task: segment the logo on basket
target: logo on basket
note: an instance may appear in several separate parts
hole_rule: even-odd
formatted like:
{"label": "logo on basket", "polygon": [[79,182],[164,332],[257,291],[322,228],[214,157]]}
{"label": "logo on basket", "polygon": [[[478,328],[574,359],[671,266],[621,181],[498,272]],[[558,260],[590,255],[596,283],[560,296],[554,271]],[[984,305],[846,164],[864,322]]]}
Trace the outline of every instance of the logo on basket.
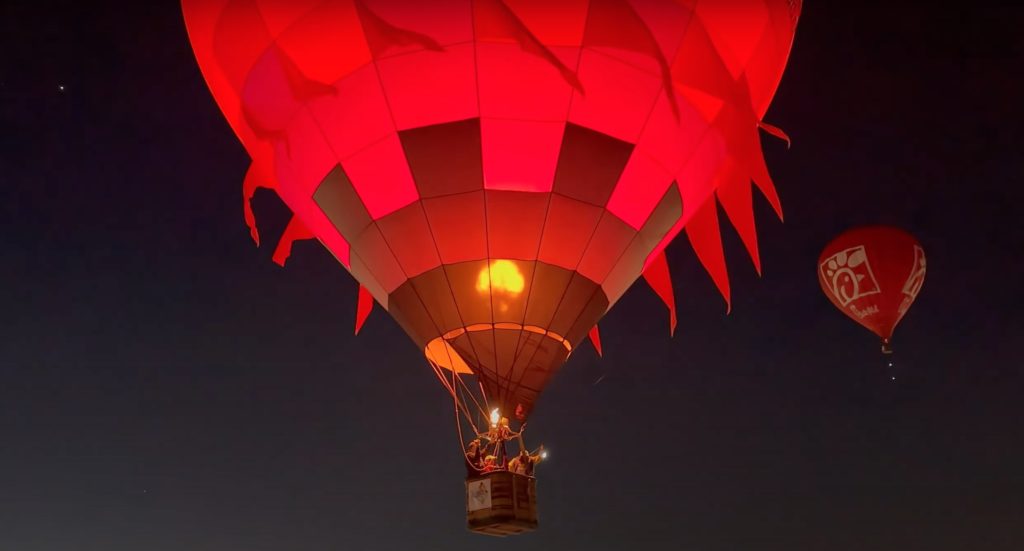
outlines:
{"label": "logo on basket", "polygon": [[829,283],[829,287],[832,293],[842,306],[846,306],[852,301],[865,296],[879,293],[880,289],[869,265],[864,246],[862,245],[846,249],[826,259],[819,267],[822,277]]}
{"label": "logo on basket", "polygon": [[484,479],[470,484],[468,488],[469,500],[468,507],[469,511],[474,511],[482,509],[486,509],[491,507],[491,496],[490,479]]}
{"label": "logo on basket", "polygon": [[473,493],[473,497],[476,502],[482,504],[486,500],[489,495],[489,492],[482,481],[476,485],[476,488]]}

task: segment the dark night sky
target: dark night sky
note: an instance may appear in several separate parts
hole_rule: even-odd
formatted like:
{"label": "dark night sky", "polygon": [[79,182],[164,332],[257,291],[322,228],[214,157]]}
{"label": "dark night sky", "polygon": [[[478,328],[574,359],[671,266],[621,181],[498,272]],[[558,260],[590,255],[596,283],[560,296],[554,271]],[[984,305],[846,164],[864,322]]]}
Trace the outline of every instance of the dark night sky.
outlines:
{"label": "dark night sky", "polygon": [[[554,380],[531,420],[531,439],[552,449],[552,460],[540,469],[541,529],[528,537],[497,541],[465,532],[462,475],[449,402],[418,352],[393,321],[377,310],[359,338],[351,336],[357,284],[317,243],[299,243],[286,270],[270,262],[271,248],[253,248],[243,222],[239,194],[248,159],[213,103],[192,56],[177,4],[58,10],[38,2],[4,3],[0,11],[0,121],[3,125],[0,284],[0,549],[16,551],[193,551],[469,549],[876,550],[1024,550],[1024,419],[1022,361],[1022,187],[1024,10],[958,5],[957,10],[856,7],[846,13],[819,1],[806,6],[787,74],[766,120],[790,132],[793,148],[766,139],[766,149],[787,215],[779,224],[763,200],[757,207],[765,275],[758,279],[732,229],[724,231],[735,295],[730,316],[683,238],[669,248],[681,312],[677,336],[669,339],[665,310],[645,284],[635,286],[602,323],[605,358],[583,346]],[[830,237],[854,224],[895,223],[918,235],[929,255],[929,274],[921,296],[896,334],[898,381],[887,380],[875,339],[834,310],[817,287],[814,260]],[[277,236],[286,221],[285,207],[269,191],[256,197],[266,236]]]}

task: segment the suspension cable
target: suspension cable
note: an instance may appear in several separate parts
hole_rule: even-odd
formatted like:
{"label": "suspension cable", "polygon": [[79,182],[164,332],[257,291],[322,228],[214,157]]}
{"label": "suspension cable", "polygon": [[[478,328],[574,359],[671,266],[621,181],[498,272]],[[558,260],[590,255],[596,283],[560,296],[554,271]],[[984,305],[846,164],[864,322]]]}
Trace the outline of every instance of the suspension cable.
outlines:
{"label": "suspension cable", "polygon": [[441,371],[442,368],[428,358],[428,362],[431,366],[435,374],[452,396],[455,402],[457,410],[462,412],[467,418],[467,421],[472,425],[472,419],[465,410],[466,409],[464,405],[459,403],[458,397],[455,388],[451,386]]}
{"label": "suspension cable", "polygon": [[[457,436],[460,452],[468,464],[478,473],[483,472],[483,469],[470,461],[468,455],[465,450],[465,443],[459,415],[460,411],[473,429],[475,434],[480,434],[468,413],[465,405],[456,393],[456,387],[445,378],[441,370],[442,368],[428,358],[428,362],[431,366],[435,374],[453,397],[453,411],[455,423],[457,430]],[[457,378],[457,374],[453,372],[453,378]]]}
{"label": "suspension cable", "polygon": [[[454,366],[455,363],[452,357],[452,351],[451,347],[442,335],[442,340],[444,344],[445,353],[448,357],[449,366]],[[474,404],[486,419],[487,412],[476,399],[475,395],[466,388],[466,390]],[[461,377],[456,377],[456,373],[454,368],[451,368],[453,383],[456,379],[463,387],[466,387],[465,381],[463,381]],[[481,396],[486,402],[486,393],[483,393],[483,388],[481,385]],[[477,430],[475,426],[474,424],[474,430]]]}

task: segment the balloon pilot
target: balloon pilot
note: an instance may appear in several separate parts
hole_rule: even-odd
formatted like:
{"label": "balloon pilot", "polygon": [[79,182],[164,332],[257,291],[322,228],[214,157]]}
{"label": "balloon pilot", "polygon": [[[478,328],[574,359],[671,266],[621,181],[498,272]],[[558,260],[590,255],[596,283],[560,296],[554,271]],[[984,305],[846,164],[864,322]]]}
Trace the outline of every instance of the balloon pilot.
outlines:
{"label": "balloon pilot", "polygon": [[540,462],[547,457],[547,453],[544,449],[543,444],[538,448],[538,453],[531,454],[525,449],[520,450],[519,455],[510,460],[508,467],[509,471],[520,475],[533,477],[535,466]]}
{"label": "balloon pilot", "polygon": [[[505,470],[525,476],[533,476],[536,464],[546,458],[547,452],[542,445],[532,453],[527,450],[522,435],[525,429],[525,422],[517,432],[511,429],[509,419],[501,415],[499,409],[495,408],[490,413],[488,430],[478,434],[465,448],[465,457],[467,465],[467,474],[471,476],[478,473]],[[519,453],[510,460],[508,456],[507,443],[513,439],[519,442]]]}
{"label": "balloon pilot", "polygon": [[484,458],[485,460],[483,447],[480,438],[474,438],[467,447],[465,452],[466,460],[467,476],[471,476],[474,475],[482,469]]}

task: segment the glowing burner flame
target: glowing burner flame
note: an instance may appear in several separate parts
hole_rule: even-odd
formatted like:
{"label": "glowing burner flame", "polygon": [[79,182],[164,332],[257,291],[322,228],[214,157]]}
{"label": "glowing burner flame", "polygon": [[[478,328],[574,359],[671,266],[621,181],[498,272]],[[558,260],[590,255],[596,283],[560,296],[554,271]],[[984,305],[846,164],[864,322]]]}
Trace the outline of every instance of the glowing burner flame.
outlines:
{"label": "glowing burner flame", "polygon": [[476,290],[481,293],[500,292],[516,295],[522,292],[525,286],[525,280],[517,265],[509,260],[500,259],[493,261],[479,273],[476,285]]}

